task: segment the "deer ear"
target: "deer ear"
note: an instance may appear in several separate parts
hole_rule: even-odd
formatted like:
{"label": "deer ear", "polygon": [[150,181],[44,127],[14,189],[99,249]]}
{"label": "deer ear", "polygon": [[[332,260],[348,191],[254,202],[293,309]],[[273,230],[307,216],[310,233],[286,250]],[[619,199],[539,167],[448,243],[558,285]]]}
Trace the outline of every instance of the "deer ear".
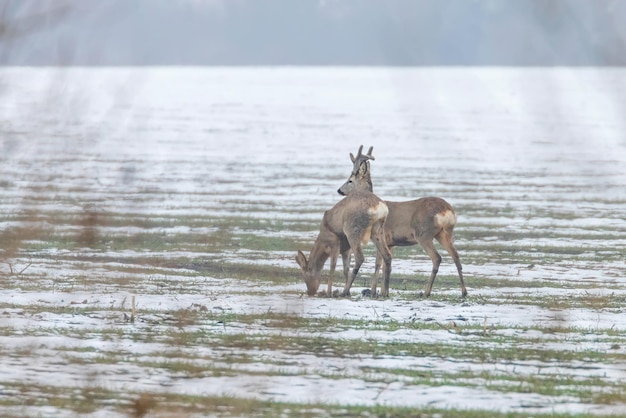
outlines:
{"label": "deer ear", "polygon": [[368,165],[366,161],[363,161],[360,165],[358,170],[359,174],[363,175],[367,173],[368,169]]}
{"label": "deer ear", "polygon": [[306,270],[307,265],[307,261],[305,255],[300,251],[299,250],[295,258],[295,259],[299,266],[304,270]]}

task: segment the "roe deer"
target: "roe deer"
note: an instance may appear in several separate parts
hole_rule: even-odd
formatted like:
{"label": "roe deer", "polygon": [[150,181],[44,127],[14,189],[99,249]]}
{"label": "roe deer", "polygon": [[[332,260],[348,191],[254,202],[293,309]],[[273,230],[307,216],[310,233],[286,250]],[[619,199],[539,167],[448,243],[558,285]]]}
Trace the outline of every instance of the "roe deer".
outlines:
{"label": "roe deer", "polygon": [[[348,296],[352,284],[364,260],[364,256],[361,246],[372,240],[375,245],[384,265],[383,273],[387,283],[390,272],[391,253],[383,238],[383,227],[388,211],[386,204],[367,187],[356,186],[349,194],[332,208],[324,213],[319,234],[310,253],[308,261],[302,252],[298,251],[296,261],[302,269],[309,297],[315,295],[320,285],[320,273],[326,260],[331,256],[331,276],[329,280],[327,294],[332,297],[332,277],[338,253],[342,254],[344,273],[347,279],[342,295]],[[350,175],[361,177],[368,176],[369,164],[359,164],[357,172]],[[348,278],[350,252],[355,254],[355,264]]]}
{"label": "roe deer", "polygon": [[[457,220],[455,212],[451,205],[443,199],[436,197],[426,197],[416,200],[400,202],[385,201],[389,211],[384,226],[384,239],[391,252],[395,246],[409,246],[420,244],[432,261],[432,271],[424,292],[424,297],[429,297],[442,259],[432,243],[435,238],[452,258],[457,268],[463,298],[467,296],[467,292],[464,282],[460,257],[453,244],[453,230]],[[349,195],[360,188],[368,188],[369,191],[374,191],[368,169],[363,177],[354,177],[339,188],[338,192],[343,195]],[[372,283],[371,294],[375,295],[381,263],[378,254]],[[362,165],[363,161],[349,154],[354,165],[353,172],[358,169],[358,165]],[[380,296],[388,296],[388,283],[385,283]],[[385,281],[389,280],[385,274]]]}

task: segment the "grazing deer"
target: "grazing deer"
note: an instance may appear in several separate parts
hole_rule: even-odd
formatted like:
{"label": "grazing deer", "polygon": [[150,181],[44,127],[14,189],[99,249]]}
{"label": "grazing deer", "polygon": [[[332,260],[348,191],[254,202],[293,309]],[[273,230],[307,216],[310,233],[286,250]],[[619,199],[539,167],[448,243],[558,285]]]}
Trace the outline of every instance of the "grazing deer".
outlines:
{"label": "grazing deer", "polygon": [[296,261],[302,269],[305,283],[307,287],[307,293],[311,296],[315,295],[320,285],[321,270],[330,256],[330,271],[327,284],[326,296],[332,297],[332,288],[335,270],[338,254],[342,254],[344,276],[347,282],[349,273],[350,247],[346,237],[336,233],[335,230],[342,230],[340,222],[340,211],[334,208],[325,212],[320,227],[320,231],[311,251],[308,260],[300,250],[296,256]]}
{"label": "grazing deer", "polygon": [[[443,199],[436,197],[426,197],[420,199],[402,202],[385,201],[389,211],[388,215],[384,224],[384,239],[391,252],[395,246],[411,246],[419,243],[431,259],[433,267],[424,293],[424,297],[429,297],[442,259],[432,243],[435,238],[452,258],[457,268],[463,298],[467,296],[467,291],[464,283],[460,258],[453,244],[453,230],[457,220],[455,212],[451,205]],[[352,178],[338,189],[339,194],[348,195],[361,188],[368,188],[368,190],[373,191],[371,178],[367,169],[366,176]],[[375,295],[381,263],[378,254],[372,283],[371,294]],[[358,165],[363,165],[363,160],[349,154],[354,165],[353,172],[358,171]],[[381,296],[388,296],[388,283],[385,284]],[[385,282],[389,280],[385,274]]]}
{"label": "grazing deer", "polygon": [[[355,178],[369,177],[369,164],[366,159],[374,159],[370,154],[365,160],[361,154],[360,148],[358,159],[366,163],[355,165],[357,171],[352,173],[350,177],[356,184],[351,193],[324,214],[319,233],[308,259],[300,250],[297,254],[296,261],[302,269],[309,297],[315,295],[320,285],[320,273],[327,259],[331,256],[331,276],[328,284],[327,295],[332,297],[332,278],[338,254],[342,254],[344,273],[346,282],[342,295],[347,296],[365,258],[361,247],[372,239],[384,265],[384,280],[388,284],[391,265],[391,253],[383,238],[383,227],[388,211],[386,204],[372,192],[370,187],[362,186],[363,182]],[[348,277],[350,252],[355,254],[355,263],[350,275]]]}

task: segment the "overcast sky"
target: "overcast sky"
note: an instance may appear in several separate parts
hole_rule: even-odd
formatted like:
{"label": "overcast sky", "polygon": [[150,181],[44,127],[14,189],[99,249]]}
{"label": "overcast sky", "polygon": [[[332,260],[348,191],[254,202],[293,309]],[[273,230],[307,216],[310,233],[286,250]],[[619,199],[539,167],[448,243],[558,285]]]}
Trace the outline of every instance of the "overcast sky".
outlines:
{"label": "overcast sky", "polygon": [[97,0],[0,0],[0,64],[37,65],[625,65],[626,59],[626,1],[622,0]]}

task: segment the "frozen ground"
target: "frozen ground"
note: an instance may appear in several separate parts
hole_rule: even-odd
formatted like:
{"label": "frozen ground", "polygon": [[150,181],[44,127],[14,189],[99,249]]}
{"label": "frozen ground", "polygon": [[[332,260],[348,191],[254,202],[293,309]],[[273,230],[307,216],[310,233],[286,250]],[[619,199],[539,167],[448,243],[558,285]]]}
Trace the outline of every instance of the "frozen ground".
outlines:
{"label": "frozen ground", "polygon": [[[626,409],[626,288],[626,120],[626,69],[453,69],[229,68],[57,69],[9,68],[0,70],[0,277],[2,281],[0,323],[0,411],[9,416],[127,416],[136,398],[147,392],[172,411],[208,397],[252,398],[321,408],[319,414],[332,414],[330,407],[408,406],[431,410],[487,410],[492,412],[621,414]],[[419,248],[399,249],[394,260],[392,294],[388,301],[360,298],[364,282],[358,278],[352,299],[306,298],[293,255],[312,246],[322,213],[340,199],[335,191],[351,171],[348,156],[361,144],[374,146],[373,178],[376,193],[389,201],[437,195],[447,199],[458,212],[457,242],[470,296],[462,301],[454,267],[446,253],[431,300],[419,296],[431,263]],[[371,248],[362,274],[374,271]],[[136,320],[130,321],[132,296],[136,302]]]}

